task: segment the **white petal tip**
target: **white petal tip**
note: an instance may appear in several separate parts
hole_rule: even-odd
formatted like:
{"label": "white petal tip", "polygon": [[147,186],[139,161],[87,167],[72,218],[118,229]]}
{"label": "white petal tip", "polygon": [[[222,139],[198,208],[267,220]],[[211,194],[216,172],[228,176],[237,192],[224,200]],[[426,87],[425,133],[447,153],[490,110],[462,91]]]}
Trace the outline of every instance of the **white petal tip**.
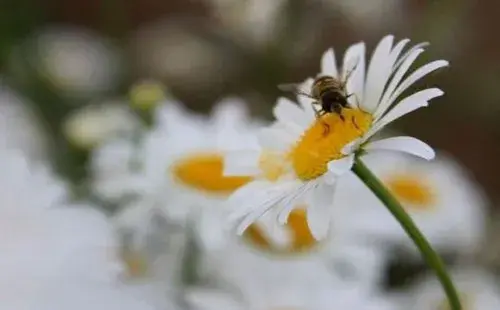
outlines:
{"label": "white petal tip", "polygon": [[365,146],[365,150],[380,150],[397,151],[413,155],[421,158],[427,160],[431,160],[435,158],[435,151],[429,145],[422,141],[412,137],[400,136],[402,137],[397,137],[389,138],[372,142]]}
{"label": "white petal tip", "polygon": [[326,58],[330,56],[333,52],[333,50],[331,47],[329,48],[323,53],[322,58]]}
{"label": "white petal tip", "polygon": [[391,34],[389,34],[382,38],[381,42],[384,41],[393,41],[395,36]]}
{"label": "white petal tip", "polygon": [[433,93],[433,97],[432,98],[438,97],[443,95],[444,93],[445,92],[440,89],[436,88],[435,88]]}
{"label": "white petal tip", "polygon": [[435,151],[429,146],[427,146],[427,150],[424,152],[422,152],[422,158],[427,160],[429,161],[435,159],[436,155]]}

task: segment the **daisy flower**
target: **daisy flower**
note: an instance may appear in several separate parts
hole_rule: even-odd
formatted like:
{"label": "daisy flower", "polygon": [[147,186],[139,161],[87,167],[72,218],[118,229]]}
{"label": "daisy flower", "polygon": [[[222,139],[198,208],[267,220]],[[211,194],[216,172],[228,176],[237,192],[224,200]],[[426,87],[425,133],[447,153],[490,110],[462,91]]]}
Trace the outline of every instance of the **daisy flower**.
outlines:
{"label": "daisy flower", "polygon": [[[443,60],[431,62],[407,75],[409,68],[423,51],[424,44],[420,44],[402,53],[409,40],[404,39],[393,46],[393,35],[382,39],[376,48],[365,73],[365,46],[362,42],[349,47],[345,54],[342,69],[337,68],[333,49],[326,50],[321,61],[322,74],[344,79],[349,74],[346,85],[349,107],[342,110],[341,114],[329,113],[317,118],[312,105],[313,100],[303,96],[298,97],[300,106],[287,99],[280,98],[273,110],[276,120],[272,125],[262,130],[259,136],[259,147],[229,154],[226,158],[225,174],[229,176],[254,174],[255,179],[234,193],[229,200],[230,210],[230,222],[234,224],[240,234],[261,216],[271,210],[276,214],[279,223],[285,223],[291,210],[303,199],[313,200],[308,209],[308,223],[315,238],[320,239],[326,236],[331,218],[329,214],[332,206],[336,181],[342,175],[351,170],[356,155],[383,150],[406,152],[427,159],[434,158],[434,151],[425,143],[412,137],[404,136],[372,141],[373,136],[391,122],[421,107],[427,106],[430,100],[443,94],[439,88],[424,89],[401,99],[402,93],[418,80],[436,69],[447,66],[448,62]],[[313,82],[311,78],[300,87],[306,91]]]}
{"label": "daisy flower", "polygon": [[66,27],[50,27],[44,29],[27,42],[26,50],[35,51],[30,60],[41,75],[59,91],[68,96],[74,97],[87,98],[91,95],[97,95],[102,94],[118,85],[121,63],[121,58],[118,49],[109,41],[95,33],[82,28],[64,26]]}
{"label": "daisy flower", "polygon": [[197,226],[203,233],[198,234],[206,244],[223,239],[223,232],[215,234],[214,225],[221,225],[225,213],[222,206],[229,194],[252,179],[248,176],[228,177],[223,175],[223,161],[225,153],[234,149],[239,149],[253,142],[256,125],[252,125],[242,101],[235,98],[227,98],[217,104],[211,115],[207,117],[190,113],[178,103],[168,102],[157,108],[153,128],[141,136],[139,143],[123,139],[113,141],[96,151],[93,160],[94,190],[102,197],[108,197],[117,202],[127,201],[148,211],[150,206],[162,210],[168,218],[185,224],[187,220],[195,219]]}
{"label": "daisy flower", "polygon": [[139,121],[123,102],[110,100],[98,104],[88,105],[71,113],[63,122],[63,132],[67,140],[73,145],[82,149],[91,149],[95,147],[114,136],[130,135],[140,127]]}
{"label": "daisy flower", "polygon": [[[467,268],[465,269],[451,271],[456,286],[460,293],[463,309],[470,310],[491,310],[498,309],[500,305],[500,292],[498,289],[498,283],[496,278],[492,276],[490,272],[484,270]],[[424,277],[411,289],[407,297],[402,299],[405,307],[414,310],[446,310],[450,309],[446,299],[439,287],[439,282],[430,277]]]}
{"label": "daisy flower", "polygon": [[[223,250],[205,253],[204,262],[213,280],[223,283],[231,283],[233,287],[237,287],[242,291],[252,290],[256,288],[265,290],[270,289],[274,286],[282,286],[294,283],[307,283],[312,285],[336,282],[350,283],[369,289],[375,289],[382,281],[386,257],[383,247],[353,242],[351,236],[347,235],[336,229],[332,229],[328,238],[318,241],[313,237],[307,224],[305,208],[297,208],[291,212],[288,222],[282,226],[275,225],[275,219],[268,214],[251,225],[240,238],[234,237]],[[248,282],[249,277],[254,280]]]}
{"label": "daisy flower", "polygon": [[[476,253],[484,234],[487,201],[483,192],[463,168],[450,157],[439,154],[435,161],[429,162],[401,154],[373,154],[365,157],[364,161],[398,199],[429,241],[433,247],[444,253],[456,253],[467,255]],[[419,255],[414,245],[407,237],[405,232],[381,204],[374,194],[354,176],[345,177],[339,184],[338,193],[335,199],[335,204],[340,206],[336,210],[344,220],[338,224],[346,233],[362,239],[386,243],[400,247],[415,255]],[[362,216],[353,216],[353,214],[362,214]]]}
{"label": "daisy flower", "polygon": [[47,167],[31,165],[19,152],[8,152],[0,154],[0,202],[0,250],[2,254],[0,258],[0,291],[2,295],[0,302],[0,309],[30,309],[45,310],[86,309],[90,308],[106,310],[119,309],[151,310],[147,304],[138,299],[131,298],[121,290],[118,276],[123,268],[116,254],[116,241],[110,223],[96,208],[88,205],[70,203],[65,185],[54,177]]}

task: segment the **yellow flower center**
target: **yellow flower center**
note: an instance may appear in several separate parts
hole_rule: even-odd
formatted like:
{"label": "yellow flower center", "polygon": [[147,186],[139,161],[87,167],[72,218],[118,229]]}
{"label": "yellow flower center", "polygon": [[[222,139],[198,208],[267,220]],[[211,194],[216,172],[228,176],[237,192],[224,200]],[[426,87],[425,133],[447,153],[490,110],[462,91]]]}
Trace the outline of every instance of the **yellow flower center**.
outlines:
{"label": "yellow flower center", "polygon": [[320,118],[306,131],[298,142],[293,148],[289,154],[295,172],[299,179],[306,181],[314,179],[324,174],[327,170],[327,165],[329,161],[342,158],[344,155],[340,152],[345,145],[362,136],[371,126],[373,119],[371,115],[359,109],[342,109],[343,120],[338,113],[329,113],[324,115]]}
{"label": "yellow flower center", "polygon": [[288,254],[305,252],[317,245],[317,242],[311,234],[306,218],[306,211],[302,208],[295,209],[291,212],[285,227],[291,234],[291,243],[284,249],[277,248],[273,243],[273,241],[268,239],[257,223],[252,224],[245,232],[243,236],[250,244],[258,248],[258,249],[273,253],[283,253]]}
{"label": "yellow flower center", "polygon": [[435,193],[429,183],[421,177],[414,175],[399,174],[397,175],[393,175],[386,179],[386,184],[391,191],[404,203],[406,203],[409,208],[421,209],[422,210],[431,208],[434,205],[436,197]]}
{"label": "yellow flower center", "polygon": [[221,195],[226,195],[230,194],[234,191],[252,180],[252,177],[231,177],[223,175],[223,157],[218,154],[196,154],[194,155],[185,157],[174,165],[172,171],[177,180],[189,187],[214,194]]}

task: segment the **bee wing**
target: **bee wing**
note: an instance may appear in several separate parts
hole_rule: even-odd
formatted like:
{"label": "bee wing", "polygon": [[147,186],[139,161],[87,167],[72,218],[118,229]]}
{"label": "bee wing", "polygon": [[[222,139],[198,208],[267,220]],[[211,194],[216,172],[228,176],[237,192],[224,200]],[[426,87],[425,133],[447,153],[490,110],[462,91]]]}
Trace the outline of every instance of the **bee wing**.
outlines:
{"label": "bee wing", "polygon": [[316,99],[306,92],[300,89],[299,84],[291,83],[285,84],[287,83],[284,84],[280,84],[277,86],[281,91],[294,93],[296,95],[300,95],[305,96],[312,99]]}

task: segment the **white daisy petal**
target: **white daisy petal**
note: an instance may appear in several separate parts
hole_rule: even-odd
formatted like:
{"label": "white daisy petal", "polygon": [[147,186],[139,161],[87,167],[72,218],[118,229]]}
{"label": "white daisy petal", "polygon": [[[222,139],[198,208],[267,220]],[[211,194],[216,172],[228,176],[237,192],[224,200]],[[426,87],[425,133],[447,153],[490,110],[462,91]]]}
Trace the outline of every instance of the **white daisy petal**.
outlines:
{"label": "white daisy petal", "polygon": [[275,126],[267,128],[262,128],[257,134],[257,136],[260,146],[265,149],[272,150],[281,151],[287,149],[294,140],[294,136],[290,135],[290,133],[283,129],[279,128],[279,126]]}
{"label": "white daisy petal", "polygon": [[391,60],[391,50],[394,37],[390,35],[383,38],[377,46],[372,55],[368,69],[366,79],[366,83],[364,93],[364,98],[362,106],[363,110],[372,113],[374,112],[377,106],[383,90],[392,71],[393,63]]}
{"label": "white daisy petal", "polygon": [[305,112],[301,109],[292,101],[286,98],[281,97],[277,100],[277,104],[275,106],[273,110],[274,115],[278,121],[288,124],[291,126],[298,126],[302,130],[306,129],[309,125],[309,120],[304,116]]}
{"label": "white daisy petal", "polygon": [[[237,230],[237,235],[242,235],[247,228],[265,214],[272,208],[285,202],[294,203],[290,197],[295,195],[302,185],[298,182],[293,181],[280,184],[273,184],[269,185],[268,189],[272,189],[262,192],[254,192],[252,198],[245,204],[251,206],[251,212],[247,212],[243,219],[238,223]],[[248,209],[244,207],[241,209]]]}
{"label": "white daisy petal", "polygon": [[296,207],[297,201],[298,201],[311,189],[315,186],[313,182],[309,182],[304,184],[292,195],[282,202],[283,205],[280,211],[278,211],[278,223],[282,225],[286,224],[290,213]]}
{"label": "white daisy petal", "polygon": [[[399,42],[393,49],[390,54],[387,63],[387,74],[384,79],[384,86],[380,89],[380,93],[378,93],[376,97],[376,101],[374,97],[373,100],[376,104],[375,114],[380,108],[380,106],[384,99],[390,95],[398,84],[400,79],[398,81],[391,89],[392,80],[387,89],[386,87],[389,79],[396,69],[395,65],[394,65],[401,53],[403,49],[410,40],[408,39],[404,39]],[[388,90],[384,91],[384,89],[385,88]],[[366,98],[371,98],[370,96]]]}
{"label": "white daisy petal", "polygon": [[252,210],[253,206],[247,202],[257,193],[262,196],[267,195],[271,195],[273,188],[273,184],[267,181],[257,181],[251,182],[241,187],[228,198],[226,202],[228,207],[229,215],[228,219],[230,223],[231,222],[237,221],[248,214]]}
{"label": "white daisy petal", "polygon": [[420,68],[414,72],[400,84],[391,96],[388,105],[389,105],[399,97],[407,88],[426,75],[440,68],[448,66],[449,62],[444,60],[439,60],[430,63]]}
{"label": "white daisy petal", "polygon": [[391,59],[392,67],[394,70],[397,61],[400,57],[400,55],[405,46],[411,41],[408,39],[404,39],[400,41],[394,46],[394,47],[391,52]]}
{"label": "white daisy petal", "polygon": [[236,127],[241,124],[248,122],[248,113],[249,115],[248,107],[243,99],[235,97],[227,97],[220,100],[214,107],[211,114],[211,120],[215,126],[232,127]]}
{"label": "white daisy petal", "polygon": [[413,47],[400,57],[400,59],[395,63],[394,68],[395,69],[399,67],[406,59],[409,55],[411,55],[414,51],[418,49],[422,49],[430,45],[429,44],[428,42],[423,42],[418,44]]}
{"label": "white daisy petal", "polygon": [[342,72],[342,78],[345,78],[346,74],[355,68],[352,72],[347,82],[347,88],[348,92],[354,94],[354,95],[349,98],[349,102],[356,105],[356,100],[362,103],[364,96],[364,86],[365,64],[365,47],[364,43],[359,43],[349,47],[346,52],[344,56]]}
{"label": "white daisy petal", "polygon": [[396,88],[400,83],[402,79],[410,67],[414,62],[419,55],[425,50],[421,49],[416,49],[410,54],[405,59],[405,60],[398,69],[395,74],[388,86],[374,114],[374,118],[377,120],[386,112],[392,102],[388,101]]}
{"label": "white daisy petal", "polygon": [[336,77],[338,76],[338,74],[335,55],[333,48],[329,48],[322,56],[321,61],[321,74]]}
{"label": "white daisy petal", "polygon": [[[308,122],[311,123],[315,118],[315,113],[312,105],[315,100],[303,95],[299,95],[298,94],[297,99],[299,103],[307,117]],[[309,78],[304,81],[304,82],[300,84],[299,89],[306,93],[309,93],[314,82],[314,79],[310,78]]]}
{"label": "white daisy petal", "polygon": [[297,199],[300,199],[303,194],[307,191],[307,184],[297,181],[288,181],[280,184],[270,183],[271,184],[268,191],[253,193],[253,197],[246,203],[252,206],[253,211],[243,218],[238,225],[237,232],[240,235],[253,223],[263,216],[272,208],[279,205],[294,205]]}
{"label": "white daisy petal", "polygon": [[289,193],[293,194],[300,187],[302,183],[295,180],[276,183],[261,180],[251,182],[240,188],[228,198],[227,203],[229,210],[229,215],[228,219],[231,224],[242,220],[257,209],[261,210],[266,208],[260,206],[274,206],[284,200]]}
{"label": "white daisy petal", "polygon": [[252,176],[260,174],[259,164],[260,152],[256,150],[246,150],[244,151],[231,151],[226,153],[224,157],[224,169],[223,174],[226,176]]}
{"label": "white daisy petal", "polygon": [[341,149],[341,153],[344,155],[349,155],[356,151],[359,146],[363,141],[361,138],[359,138],[352,141],[347,144]]}
{"label": "white daisy petal", "polygon": [[322,180],[326,183],[330,185],[332,185],[336,183],[338,179],[338,176],[329,171],[328,171],[322,176]]}
{"label": "white daisy petal", "polygon": [[347,172],[352,168],[354,161],[354,154],[352,154],[337,160],[333,160],[328,163],[328,170],[335,175],[338,176],[342,175]]}
{"label": "white daisy petal", "polygon": [[428,145],[422,141],[417,139],[413,137],[405,136],[398,137],[394,137],[376,141],[370,142],[363,148],[370,151],[377,150],[387,150],[404,152],[413,155],[420,157],[427,160],[431,160],[435,157],[435,153],[433,149]]}
{"label": "white daisy petal", "polygon": [[249,226],[256,222],[259,218],[263,216],[274,206],[275,206],[281,197],[273,197],[273,199],[271,199],[265,203],[259,205],[253,208],[252,212],[250,213],[239,222],[237,226],[237,232],[236,230],[237,235],[243,235],[243,234]]}
{"label": "white daisy petal", "polygon": [[391,110],[386,114],[377,122],[373,126],[365,135],[362,141],[366,141],[381,129],[385,126],[398,118],[411,112],[421,107],[428,106],[428,101],[443,94],[443,91],[437,88],[430,89],[426,89],[413,94],[410,96],[404,99],[399,103]]}
{"label": "white daisy petal", "polygon": [[317,187],[311,192],[312,196],[312,201],[311,205],[307,209],[307,220],[309,228],[312,234],[315,239],[320,240],[324,239],[328,234],[330,226],[331,216],[330,208],[332,208],[334,195],[335,185],[331,185],[324,183],[319,183]]}

